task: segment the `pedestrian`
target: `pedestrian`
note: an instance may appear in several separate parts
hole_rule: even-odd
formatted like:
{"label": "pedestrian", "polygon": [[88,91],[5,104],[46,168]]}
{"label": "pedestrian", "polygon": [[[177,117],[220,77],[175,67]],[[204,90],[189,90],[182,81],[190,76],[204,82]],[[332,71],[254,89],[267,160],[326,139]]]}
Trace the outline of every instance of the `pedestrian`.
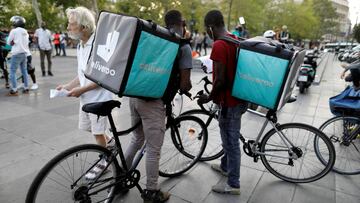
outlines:
{"label": "pedestrian", "polygon": [[222,156],[220,164],[212,164],[211,168],[227,177],[227,183],[220,183],[212,187],[213,192],[240,195],[240,163],[241,159],[240,152],[240,146],[239,139],[240,135],[241,119],[242,114],[246,112],[247,106],[247,102],[235,98],[231,96],[232,85],[235,77],[236,67],[237,44],[223,40],[219,40],[220,38],[229,37],[237,39],[236,35],[231,34],[226,30],[222,13],[217,10],[211,10],[206,15],[204,21],[205,26],[209,35],[214,41],[213,47],[210,57],[213,61],[213,88],[210,95],[202,94],[198,100],[199,103],[206,103],[211,100],[220,107],[219,118],[218,118],[223,149],[224,149],[224,155]]}
{"label": "pedestrian", "polygon": [[195,51],[198,52],[199,55],[201,55],[202,44],[203,42],[203,38],[202,34],[197,31],[199,30],[195,30],[195,34],[194,38],[195,44]]}
{"label": "pedestrian", "polygon": [[30,76],[30,77],[32,80],[33,84],[30,89],[33,90],[39,89],[38,88],[38,84],[36,83],[35,68],[32,64],[32,55],[30,51],[26,53],[27,59],[27,71]]}
{"label": "pedestrian", "polygon": [[[77,76],[71,81],[65,84],[60,85],[55,89],[59,90],[64,89],[68,91],[68,97],[80,97],[79,120],[79,129],[90,132],[94,136],[97,143],[98,144],[105,147],[115,142],[110,143],[110,141],[115,141],[105,134],[107,127],[107,117],[99,117],[96,115],[82,111],[82,106],[89,103],[96,102],[100,102],[112,100],[112,93],[102,88],[95,83],[85,78],[84,72],[86,68],[87,61],[92,48],[92,44],[94,39],[95,25],[95,18],[91,11],[84,7],[79,7],[75,8],[67,8],[66,13],[68,20],[68,28],[69,36],[74,39],[80,40],[77,50]],[[105,159],[102,159],[99,163],[86,174],[85,178],[91,180],[95,179],[104,168],[107,163]]]}
{"label": "pedestrian", "polygon": [[275,27],[274,29],[275,35],[275,40],[276,40],[280,41],[280,37],[281,29],[279,27]]}
{"label": "pedestrian", "polygon": [[[141,119],[141,125],[134,131],[129,145],[125,153],[125,156],[127,165],[131,166],[133,160],[136,153],[142,146],[145,140],[146,142],[146,188],[142,195],[144,202],[163,202],[169,199],[170,194],[168,192],[160,191],[158,187],[159,165],[160,154],[166,127],[165,121],[166,113],[164,103],[162,99],[152,100],[145,100],[137,98],[130,98],[131,121],[134,126]],[[181,46],[181,56],[179,61],[180,77],[180,82],[179,86],[181,91],[187,91],[191,89],[190,73],[192,67],[191,48],[187,43],[186,45]],[[165,21],[166,27],[183,37],[184,30],[183,29],[183,21],[181,13],[176,10],[170,10],[165,15]]]}
{"label": "pedestrian", "polygon": [[66,44],[67,38],[67,37],[62,31],[60,34],[60,49],[61,49],[63,53],[62,56],[66,56],[66,48],[67,42]]}
{"label": "pedestrian", "polygon": [[188,30],[185,19],[183,22],[183,39],[187,40],[190,46],[191,50],[192,50],[193,46],[192,48],[192,42],[191,44],[192,40],[192,33]]}
{"label": "pedestrian", "polygon": [[24,83],[24,87],[23,91],[24,95],[29,93],[28,80],[28,76],[26,66],[26,53],[30,52],[29,49],[29,36],[26,29],[24,29],[26,20],[20,16],[13,16],[10,20],[13,28],[10,32],[6,43],[12,46],[11,51],[12,56],[11,57],[10,73],[11,91],[6,95],[11,96],[18,96],[16,72],[18,67],[20,66],[20,68]]}
{"label": "pedestrian", "polygon": [[284,43],[288,43],[290,38],[290,34],[286,25],[283,25],[282,27],[282,31],[280,33],[280,42]]}
{"label": "pedestrian", "polygon": [[60,34],[57,30],[57,32],[53,34],[53,43],[55,48],[56,54],[56,56],[60,56],[61,51],[60,46]]}
{"label": "pedestrian", "polygon": [[205,54],[206,56],[207,54],[207,50],[208,46],[209,38],[206,32],[203,32],[203,35],[204,37],[202,42]]}
{"label": "pedestrian", "polygon": [[52,51],[52,38],[51,33],[46,27],[46,23],[44,22],[42,22],[41,27],[36,30],[34,35],[39,47],[40,53],[40,57],[42,74],[43,78],[46,74],[45,67],[45,61],[44,63],[45,56],[47,57],[48,67],[48,72],[47,72],[49,76],[53,76],[53,74],[51,70],[52,63],[51,59]]}
{"label": "pedestrian", "polygon": [[[342,63],[342,68],[343,66],[344,70],[341,74],[341,79],[345,79],[346,82],[352,82],[355,90],[359,90],[360,88],[360,53],[358,53],[357,56],[358,59],[352,63],[347,65],[343,64]],[[347,71],[350,71],[350,74],[345,75]]]}
{"label": "pedestrian", "polygon": [[7,34],[4,32],[0,32],[0,68],[3,72],[3,74],[2,76],[5,80],[5,88],[10,88],[8,74],[8,72],[5,65],[7,53],[6,47],[7,43],[6,42]]}
{"label": "pedestrian", "polygon": [[239,23],[235,28],[233,32],[231,33],[234,35],[238,37],[243,37],[243,29],[241,25]]}

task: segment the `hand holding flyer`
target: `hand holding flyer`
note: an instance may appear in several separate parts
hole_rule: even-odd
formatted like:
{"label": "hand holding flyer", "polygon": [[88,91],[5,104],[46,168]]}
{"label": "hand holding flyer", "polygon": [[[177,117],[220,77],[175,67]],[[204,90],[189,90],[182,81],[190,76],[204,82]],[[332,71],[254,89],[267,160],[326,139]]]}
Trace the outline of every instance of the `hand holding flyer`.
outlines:
{"label": "hand holding flyer", "polygon": [[58,90],[54,89],[50,89],[50,98],[61,97],[67,97],[69,93],[69,91],[65,89]]}

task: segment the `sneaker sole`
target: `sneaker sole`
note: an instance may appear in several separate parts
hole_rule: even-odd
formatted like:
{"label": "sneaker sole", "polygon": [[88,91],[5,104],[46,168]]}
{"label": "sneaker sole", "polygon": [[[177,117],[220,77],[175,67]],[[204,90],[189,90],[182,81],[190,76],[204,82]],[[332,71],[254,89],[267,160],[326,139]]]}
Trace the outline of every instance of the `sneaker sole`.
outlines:
{"label": "sneaker sole", "polygon": [[213,192],[224,194],[236,195],[240,195],[241,192],[239,191],[240,192],[232,191],[219,191],[212,189]]}
{"label": "sneaker sole", "polygon": [[210,167],[215,171],[220,173],[224,176],[227,177],[228,175],[228,174],[220,169],[216,168],[212,166]]}

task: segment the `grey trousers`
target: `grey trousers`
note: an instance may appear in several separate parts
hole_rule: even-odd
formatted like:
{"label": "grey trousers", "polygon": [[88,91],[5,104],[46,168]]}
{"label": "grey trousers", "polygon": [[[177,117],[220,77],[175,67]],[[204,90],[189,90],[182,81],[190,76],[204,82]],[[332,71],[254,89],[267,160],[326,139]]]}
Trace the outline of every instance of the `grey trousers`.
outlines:
{"label": "grey trousers", "polygon": [[130,167],[137,152],[141,148],[146,140],[146,171],[147,179],[146,188],[150,190],[158,190],[159,162],[160,157],[161,149],[163,143],[165,131],[165,119],[166,115],[165,107],[162,100],[157,100],[147,101],[139,99],[134,98],[130,98],[129,107],[130,105],[131,117],[132,125],[135,125],[140,119],[142,123],[133,133],[131,141],[125,153],[125,157],[128,167]]}
{"label": "grey trousers", "polygon": [[45,60],[44,62],[45,56],[47,57],[48,67],[48,72],[51,72],[51,68],[52,64],[51,58],[52,50],[44,50],[40,49],[40,57],[41,65],[41,69],[44,74],[45,70]]}

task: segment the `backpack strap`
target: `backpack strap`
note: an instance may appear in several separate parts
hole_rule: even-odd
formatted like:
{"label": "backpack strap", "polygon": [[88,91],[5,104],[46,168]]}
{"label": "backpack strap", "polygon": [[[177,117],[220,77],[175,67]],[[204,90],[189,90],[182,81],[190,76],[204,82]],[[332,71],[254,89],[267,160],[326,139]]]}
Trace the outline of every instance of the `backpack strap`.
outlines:
{"label": "backpack strap", "polygon": [[222,40],[233,43],[239,46],[241,42],[239,42],[241,41],[228,36],[222,36],[217,39]]}

